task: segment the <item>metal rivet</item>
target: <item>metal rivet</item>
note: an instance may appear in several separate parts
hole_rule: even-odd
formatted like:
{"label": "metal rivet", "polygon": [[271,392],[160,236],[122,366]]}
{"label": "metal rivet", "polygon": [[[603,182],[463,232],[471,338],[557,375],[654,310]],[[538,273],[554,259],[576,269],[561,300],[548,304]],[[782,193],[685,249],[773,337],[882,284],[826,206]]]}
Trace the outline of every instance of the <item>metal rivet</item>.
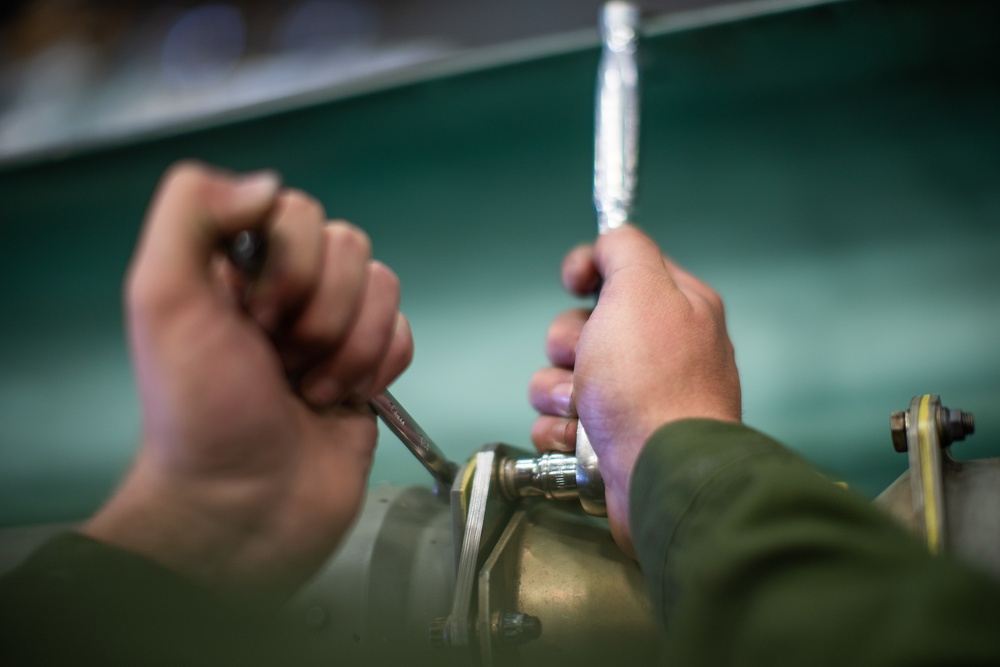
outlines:
{"label": "metal rivet", "polygon": [[306,625],[311,629],[316,630],[320,629],[326,625],[329,620],[329,616],[326,610],[321,606],[313,606],[306,611],[305,618]]}

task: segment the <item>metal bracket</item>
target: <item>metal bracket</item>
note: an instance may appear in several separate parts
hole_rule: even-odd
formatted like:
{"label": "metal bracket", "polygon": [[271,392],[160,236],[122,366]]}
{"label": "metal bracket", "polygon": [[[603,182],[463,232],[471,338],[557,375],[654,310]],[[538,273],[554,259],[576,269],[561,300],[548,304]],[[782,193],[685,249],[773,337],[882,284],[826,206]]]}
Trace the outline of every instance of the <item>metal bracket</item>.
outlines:
{"label": "metal bracket", "polygon": [[451,492],[451,503],[453,519],[453,531],[455,538],[457,571],[454,600],[450,614],[444,618],[435,620],[430,630],[431,641],[440,646],[471,646],[475,640],[476,604],[475,593],[478,572],[512,515],[516,499],[510,500],[502,493],[499,481],[499,469],[507,458],[507,451],[513,449],[501,444],[490,444],[481,449],[466,466],[460,470]]}
{"label": "metal bracket", "polygon": [[894,447],[898,451],[908,451],[913,512],[930,551],[937,554],[947,547],[948,535],[948,522],[945,504],[945,473],[955,463],[948,449],[952,443],[975,432],[974,420],[972,414],[942,407],[939,395],[928,394],[912,398],[908,411],[893,412],[890,421]]}

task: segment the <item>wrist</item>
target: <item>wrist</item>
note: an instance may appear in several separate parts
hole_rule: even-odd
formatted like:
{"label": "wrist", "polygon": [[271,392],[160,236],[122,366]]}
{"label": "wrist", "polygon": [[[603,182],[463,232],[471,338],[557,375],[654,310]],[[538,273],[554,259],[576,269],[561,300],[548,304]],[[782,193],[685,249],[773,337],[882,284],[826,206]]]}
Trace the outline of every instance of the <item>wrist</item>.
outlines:
{"label": "wrist", "polygon": [[249,530],[238,530],[239,522],[222,520],[214,511],[206,511],[207,504],[191,500],[197,493],[184,485],[169,483],[149,473],[140,461],[113,496],[81,529],[81,533],[90,538],[134,553],[171,570],[204,588],[228,598],[244,597],[253,584],[240,578],[241,553],[245,548]]}

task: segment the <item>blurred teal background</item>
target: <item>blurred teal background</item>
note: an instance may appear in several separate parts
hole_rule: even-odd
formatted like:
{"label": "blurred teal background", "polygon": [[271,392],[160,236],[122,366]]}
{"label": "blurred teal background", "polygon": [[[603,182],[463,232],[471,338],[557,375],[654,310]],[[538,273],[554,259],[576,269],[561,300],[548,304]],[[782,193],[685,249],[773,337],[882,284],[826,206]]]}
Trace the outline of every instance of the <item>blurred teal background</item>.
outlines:
{"label": "blurred teal background", "polygon": [[[994,33],[1000,10],[995,2],[864,1],[855,0],[697,27],[660,26],[645,42],[640,222],[682,264],[722,293],[743,377],[746,422],[783,440],[838,478],[873,496],[906,468],[905,458],[891,451],[887,417],[918,393],[938,392],[946,405],[976,412],[977,434],[954,449],[961,459],[1000,453],[1000,180],[1000,47]],[[416,361],[392,391],[450,456],[459,460],[487,441],[529,445],[528,379],[545,361],[541,344],[550,318],[575,302],[558,288],[558,265],[565,250],[596,232],[591,202],[594,74],[598,55],[596,36],[590,45],[425,78],[381,90],[152,139],[50,155],[0,166],[0,526],[86,516],[109,493],[134,452],[140,419],[121,329],[120,284],[146,205],[160,173],[177,158],[194,157],[236,170],[276,167],[290,184],[315,193],[333,216],[351,219],[369,231],[377,255],[399,273],[417,345]],[[382,435],[372,482],[427,483],[427,475],[390,433]]]}

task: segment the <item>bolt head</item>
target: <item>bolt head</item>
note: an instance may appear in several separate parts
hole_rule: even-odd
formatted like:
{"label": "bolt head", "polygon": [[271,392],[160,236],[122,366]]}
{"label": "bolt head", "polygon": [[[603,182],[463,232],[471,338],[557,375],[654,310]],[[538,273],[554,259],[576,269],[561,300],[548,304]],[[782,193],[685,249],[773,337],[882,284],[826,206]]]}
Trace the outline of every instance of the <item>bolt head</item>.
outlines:
{"label": "bolt head", "polygon": [[500,612],[494,630],[496,638],[503,644],[514,645],[526,643],[540,637],[542,628],[540,618],[519,612]]}

